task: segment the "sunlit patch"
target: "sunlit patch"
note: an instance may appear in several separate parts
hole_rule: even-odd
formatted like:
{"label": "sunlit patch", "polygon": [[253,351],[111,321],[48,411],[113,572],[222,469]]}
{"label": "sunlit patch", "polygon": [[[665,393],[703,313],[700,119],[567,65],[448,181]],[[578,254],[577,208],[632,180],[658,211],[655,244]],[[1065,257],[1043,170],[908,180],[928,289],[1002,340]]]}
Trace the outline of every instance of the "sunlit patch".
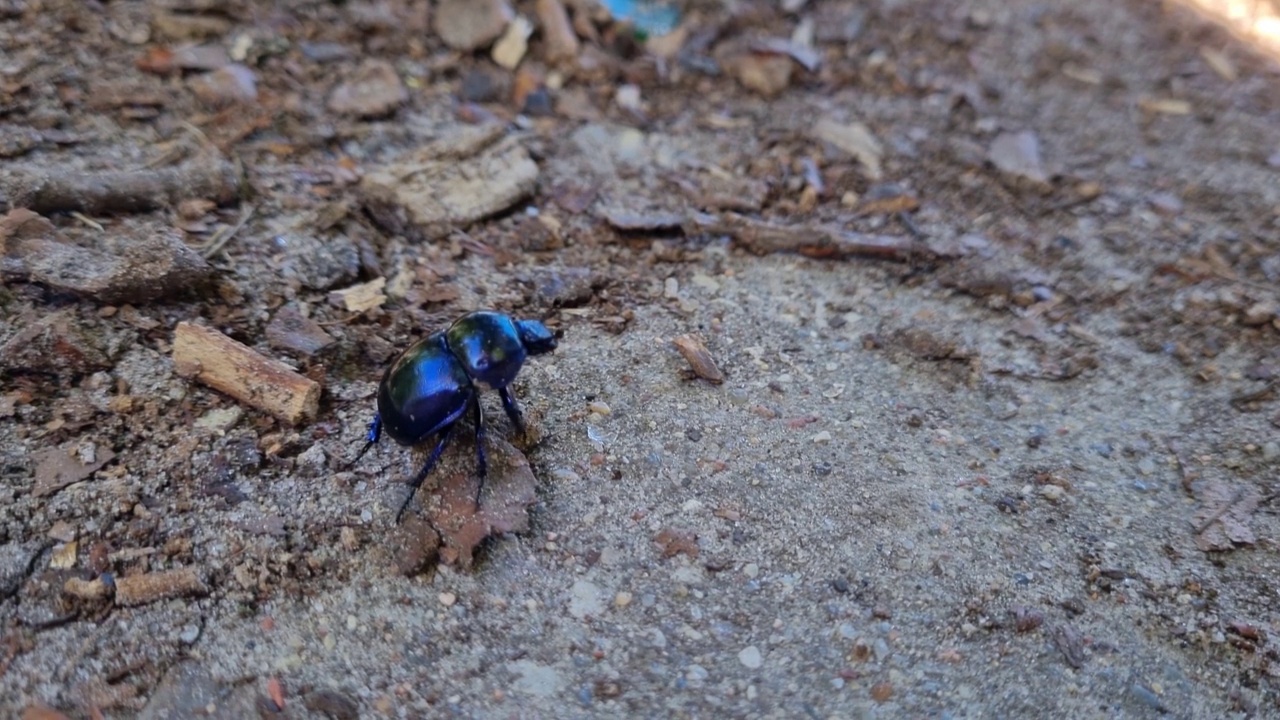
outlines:
{"label": "sunlit patch", "polygon": [[1178,4],[1192,9],[1222,25],[1240,39],[1274,58],[1280,60],[1280,4],[1269,0],[1177,0]]}

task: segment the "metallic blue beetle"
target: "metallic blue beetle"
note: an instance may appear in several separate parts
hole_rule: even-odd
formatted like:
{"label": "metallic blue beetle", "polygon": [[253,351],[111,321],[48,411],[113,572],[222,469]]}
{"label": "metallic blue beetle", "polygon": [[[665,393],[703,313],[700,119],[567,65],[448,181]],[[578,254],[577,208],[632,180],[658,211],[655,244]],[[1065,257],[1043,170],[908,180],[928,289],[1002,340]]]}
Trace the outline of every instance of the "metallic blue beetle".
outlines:
{"label": "metallic blue beetle", "polygon": [[521,410],[509,387],[528,356],[549,353],[557,347],[557,339],[540,321],[516,320],[497,312],[479,311],[461,316],[448,329],[436,332],[407,348],[387,369],[378,387],[377,412],[369,427],[365,444],[351,464],[359,460],[386,433],[400,445],[413,446],[436,434],[437,444],[411,483],[411,490],[395,517],[398,523],[414,495],[443,453],[460,418],[470,405],[474,417],[479,483],[476,493],[477,508],[487,469],[484,445],[485,430],[478,389],[496,389],[501,396],[503,407],[518,432],[525,432]]}

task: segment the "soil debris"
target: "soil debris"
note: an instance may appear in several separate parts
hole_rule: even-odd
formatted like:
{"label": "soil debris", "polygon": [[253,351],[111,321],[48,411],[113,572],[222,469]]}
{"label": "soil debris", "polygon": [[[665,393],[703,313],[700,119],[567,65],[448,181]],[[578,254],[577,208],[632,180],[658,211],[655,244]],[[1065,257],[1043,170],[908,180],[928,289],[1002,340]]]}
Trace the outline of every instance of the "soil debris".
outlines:
{"label": "soil debris", "polygon": [[192,567],[185,567],[173,570],[153,572],[116,578],[114,598],[117,605],[131,607],[179,597],[202,596],[208,594],[208,588],[197,569]]}
{"label": "soil debris", "polygon": [[989,153],[989,160],[996,169],[1014,178],[1028,181],[1037,188],[1048,185],[1049,178],[1043,166],[1041,155],[1039,138],[1034,132],[1028,131],[1000,133],[992,142]]}

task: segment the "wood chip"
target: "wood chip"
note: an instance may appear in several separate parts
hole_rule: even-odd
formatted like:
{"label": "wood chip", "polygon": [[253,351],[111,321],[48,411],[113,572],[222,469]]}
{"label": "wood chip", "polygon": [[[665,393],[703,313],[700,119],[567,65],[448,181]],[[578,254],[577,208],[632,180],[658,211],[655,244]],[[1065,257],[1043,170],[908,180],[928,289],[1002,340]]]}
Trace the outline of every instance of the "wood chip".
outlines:
{"label": "wood chip", "polygon": [[501,38],[494,45],[491,55],[495,63],[508,70],[513,70],[520,64],[528,50],[528,40],[534,30],[531,22],[523,16],[517,16],[508,26]]}
{"label": "wood chip", "polygon": [[180,374],[194,376],[197,380],[246,404],[269,413],[291,424],[313,417],[318,410],[321,388],[318,383],[296,372],[283,363],[269,358],[215,330],[183,321],[175,329],[173,358]]}
{"label": "wood chip", "polygon": [[1208,66],[1225,81],[1230,82],[1235,82],[1238,78],[1238,72],[1235,66],[1224,53],[1208,46],[1203,46],[1200,50],[1200,54]]}
{"label": "wood chip", "polygon": [[208,594],[208,589],[194,567],[186,567],[175,570],[149,573],[139,575],[117,578],[115,582],[115,603],[121,606],[138,606],[162,600],[188,596],[202,596]]}
{"label": "wood chip", "polygon": [[379,306],[385,303],[387,299],[384,290],[387,282],[384,276],[368,282],[359,284],[340,290],[334,291],[329,294],[330,302],[351,312],[361,313]]}
{"label": "wood chip", "polygon": [[715,363],[709,351],[701,339],[693,335],[682,335],[673,339],[673,344],[688,363],[696,375],[714,384],[721,384],[724,380],[724,376]]}
{"label": "wood chip", "polygon": [[1149,113],[1171,115],[1189,115],[1192,111],[1192,106],[1188,101],[1168,98],[1141,98],[1138,104],[1140,109]]}

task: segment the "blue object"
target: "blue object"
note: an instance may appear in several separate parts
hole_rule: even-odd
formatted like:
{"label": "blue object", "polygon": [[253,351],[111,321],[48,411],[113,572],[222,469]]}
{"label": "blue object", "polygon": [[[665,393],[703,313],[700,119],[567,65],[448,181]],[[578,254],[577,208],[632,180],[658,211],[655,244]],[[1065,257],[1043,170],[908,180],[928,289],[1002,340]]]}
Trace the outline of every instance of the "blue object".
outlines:
{"label": "blue object", "polygon": [[493,389],[500,393],[504,410],[519,433],[525,429],[520,408],[508,385],[514,380],[528,356],[549,353],[557,347],[557,338],[540,321],[514,320],[505,315],[487,310],[465,314],[448,327],[409,346],[386,370],[378,388],[377,411],[367,431],[365,444],[351,464],[355,464],[371,447],[379,443],[384,432],[400,445],[411,446],[437,435],[437,445],[410,484],[411,490],[395,517],[398,524],[414,495],[443,453],[459,418],[470,408],[474,417],[479,482],[476,492],[477,508],[488,468],[483,445],[485,431],[478,390]]}

